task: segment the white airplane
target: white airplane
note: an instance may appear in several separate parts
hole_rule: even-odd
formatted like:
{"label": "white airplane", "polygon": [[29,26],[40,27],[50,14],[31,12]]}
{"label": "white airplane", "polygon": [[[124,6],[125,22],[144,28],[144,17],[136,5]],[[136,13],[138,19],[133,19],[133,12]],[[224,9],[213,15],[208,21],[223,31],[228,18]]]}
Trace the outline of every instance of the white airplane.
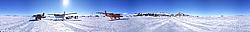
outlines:
{"label": "white airplane", "polygon": [[[49,17],[48,17],[44,19],[56,21],[62,21],[69,20],[72,21],[70,20],[77,21],[82,21],[80,20],[79,20],[77,15],[76,14],[78,13],[70,13],[66,14],[65,12],[62,14],[63,13],[59,14],[61,13],[48,14]],[[52,16],[52,17],[51,18],[51,16]]]}

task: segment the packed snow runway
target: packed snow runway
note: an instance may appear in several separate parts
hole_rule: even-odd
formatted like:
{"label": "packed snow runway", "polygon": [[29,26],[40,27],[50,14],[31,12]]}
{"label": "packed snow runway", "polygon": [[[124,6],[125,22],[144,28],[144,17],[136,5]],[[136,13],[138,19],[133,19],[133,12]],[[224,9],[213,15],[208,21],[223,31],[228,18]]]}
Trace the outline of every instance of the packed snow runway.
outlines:
{"label": "packed snow runway", "polygon": [[250,21],[249,23],[250,16],[243,16],[225,17],[126,17],[122,18],[125,20],[122,20],[108,21],[109,19],[105,17],[83,17],[79,18],[83,21],[51,21],[47,20],[35,21],[28,21],[34,18],[29,17],[13,16],[0,16],[0,31],[3,32],[250,32]]}

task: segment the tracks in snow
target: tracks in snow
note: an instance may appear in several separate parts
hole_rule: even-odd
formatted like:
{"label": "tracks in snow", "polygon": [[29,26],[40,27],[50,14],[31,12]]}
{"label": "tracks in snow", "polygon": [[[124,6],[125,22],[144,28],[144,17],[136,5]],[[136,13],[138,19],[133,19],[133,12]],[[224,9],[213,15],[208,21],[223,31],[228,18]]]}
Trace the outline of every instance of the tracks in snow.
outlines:
{"label": "tracks in snow", "polygon": [[[228,19],[218,18],[223,20],[217,20],[217,18],[211,18],[207,19],[203,18],[199,18],[181,17],[144,17],[146,18],[140,17],[131,17],[130,19],[126,20],[121,20],[110,22],[105,18],[84,18],[83,21],[49,21],[45,20],[41,21],[28,21],[29,18],[26,18],[18,20],[13,21],[9,20],[1,20],[0,27],[4,27],[2,28],[0,28],[0,31],[9,32],[224,32],[222,31],[231,32],[235,32],[239,31],[244,32],[250,32],[248,31],[250,28],[247,27],[249,27],[249,23],[244,23],[248,21],[247,20],[242,22],[239,20],[232,19]],[[11,21],[9,22],[1,22],[3,21]],[[246,19],[248,19],[247,17]],[[14,30],[16,31],[13,31]]]}

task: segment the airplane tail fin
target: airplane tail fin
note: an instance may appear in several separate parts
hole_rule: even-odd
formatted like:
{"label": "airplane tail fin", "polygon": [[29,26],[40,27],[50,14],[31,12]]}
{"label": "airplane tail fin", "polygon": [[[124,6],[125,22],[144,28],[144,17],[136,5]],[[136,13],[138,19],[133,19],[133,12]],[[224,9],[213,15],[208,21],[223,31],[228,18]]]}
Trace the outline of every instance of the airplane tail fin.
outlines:
{"label": "airplane tail fin", "polygon": [[43,13],[42,16],[42,18],[46,18],[45,13]]}
{"label": "airplane tail fin", "polygon": [[43,13],[42,15],[43,17],[45,13]]}
{"label": "airplane tail fin", "polygon": [[64,13],[63,15],[65,15],[65,10]]}
{"label": "airplane tail fin", "polygon": [[104,11],[105,16],[107,16],[107,11]]}

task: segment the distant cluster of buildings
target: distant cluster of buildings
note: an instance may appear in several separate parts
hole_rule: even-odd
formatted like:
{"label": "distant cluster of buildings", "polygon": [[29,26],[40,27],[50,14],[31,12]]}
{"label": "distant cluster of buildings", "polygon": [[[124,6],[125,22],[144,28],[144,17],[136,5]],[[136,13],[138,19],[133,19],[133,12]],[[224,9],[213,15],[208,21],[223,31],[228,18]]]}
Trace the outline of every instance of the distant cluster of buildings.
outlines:
{"label": "distant cluster of buildings", "polygon": [[138,13],[133,16],[168,16],[172,17],[179,16],[191,16],[180,12],[176,14],[168,14],[164,13],[166,14],[162,13]]}

